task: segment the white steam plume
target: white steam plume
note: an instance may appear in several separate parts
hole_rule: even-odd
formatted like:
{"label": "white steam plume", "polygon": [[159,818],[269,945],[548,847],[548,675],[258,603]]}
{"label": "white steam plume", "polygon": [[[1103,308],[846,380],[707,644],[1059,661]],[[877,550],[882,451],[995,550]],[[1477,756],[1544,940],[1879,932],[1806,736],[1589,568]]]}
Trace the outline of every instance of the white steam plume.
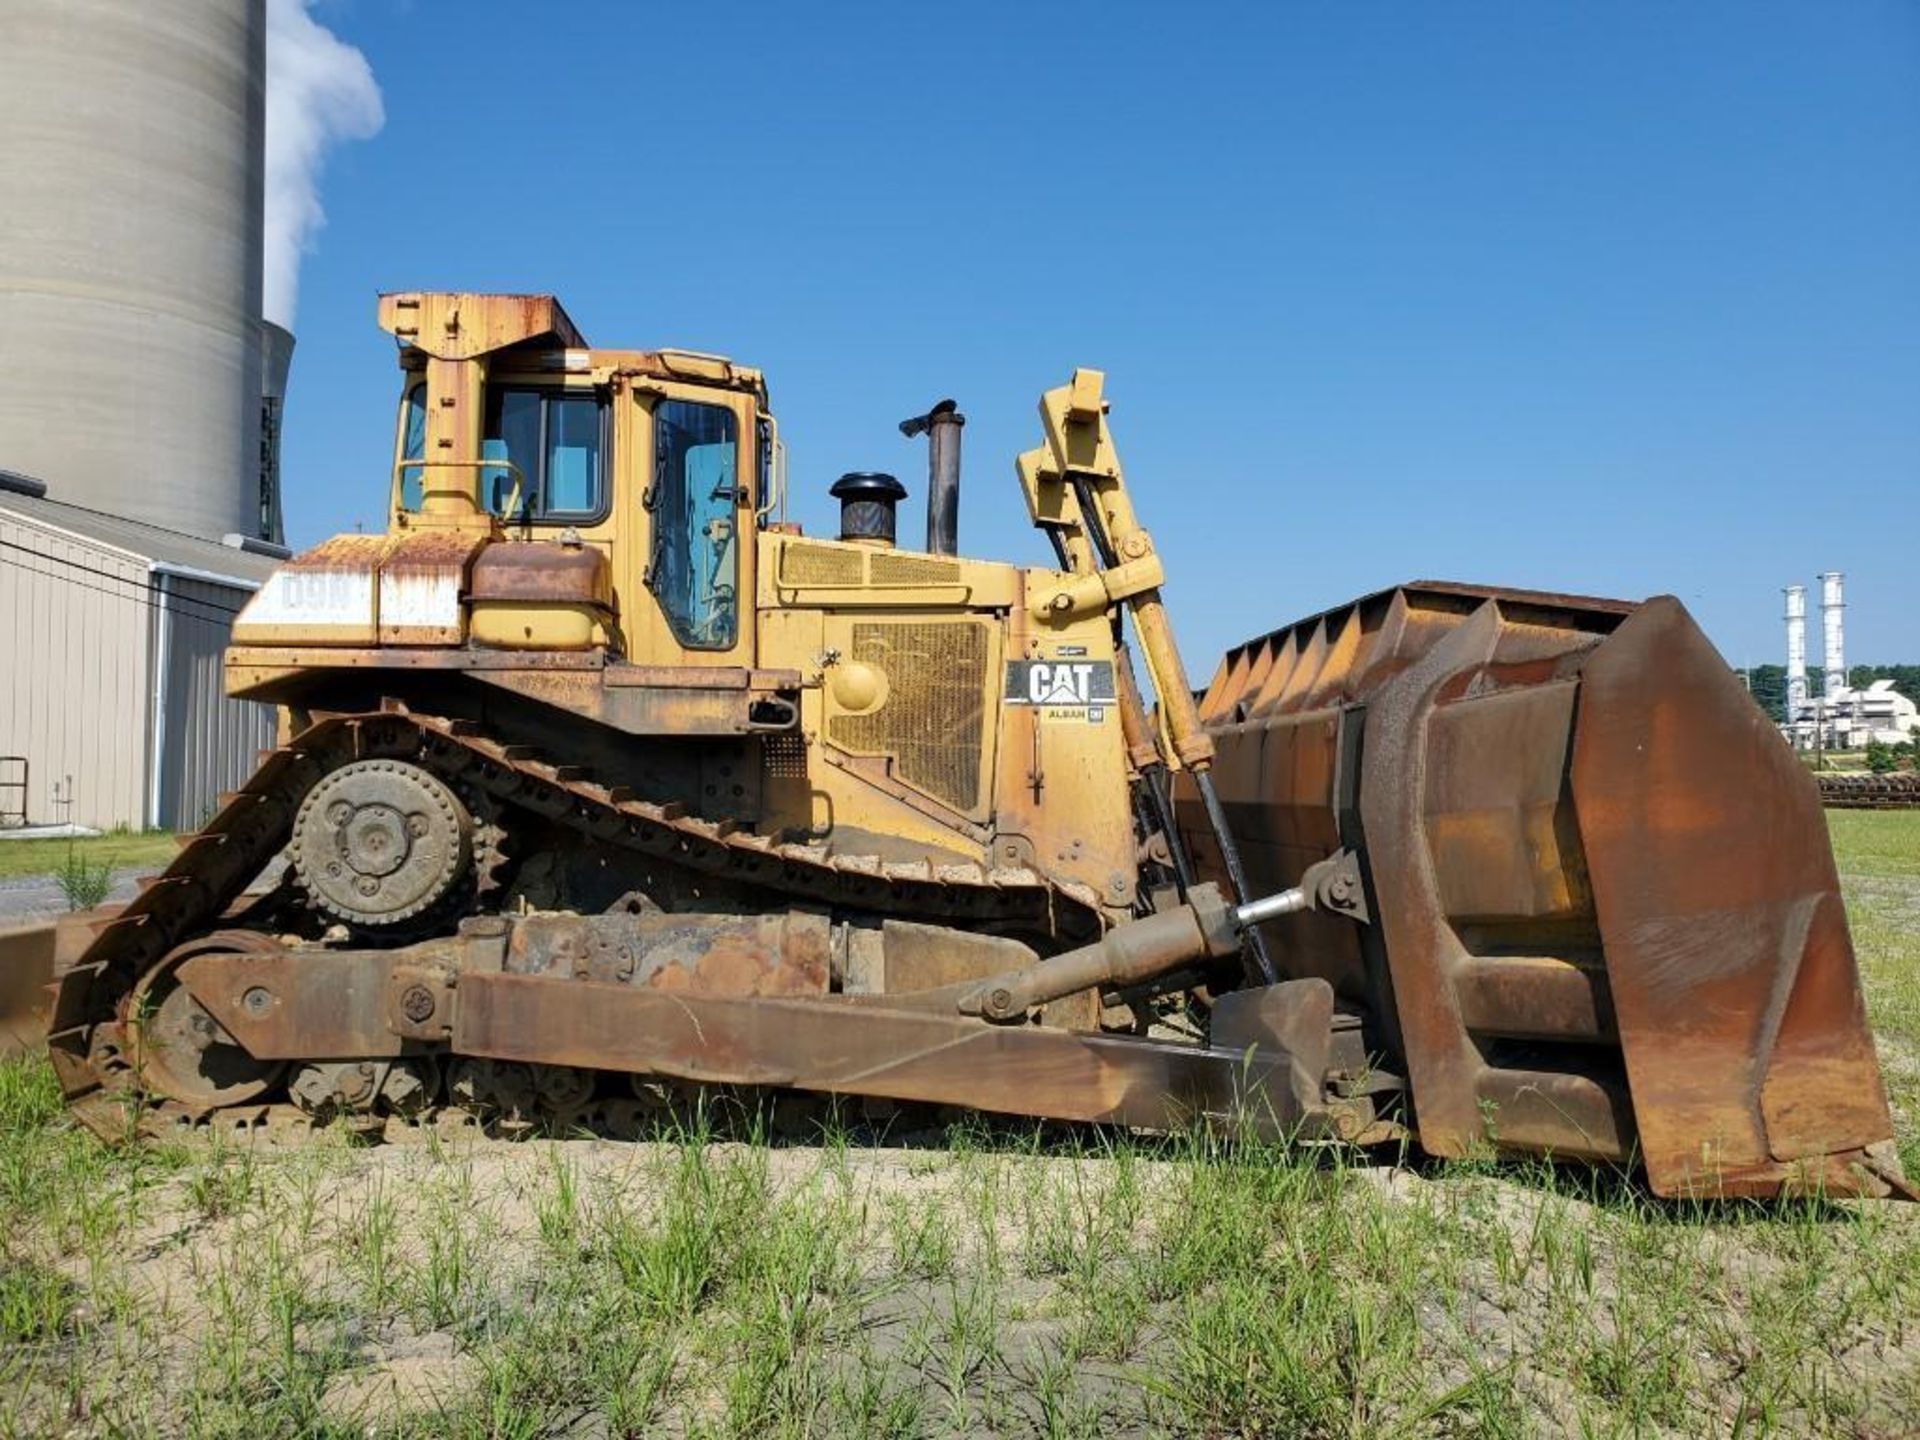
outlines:
{"label": "white steam plume", "polygon": [[265,223],[263,312],[266,318],[291,329],[297,304],[300,260],[315,231],[324,223],[318,183],[327,150],[338,141],[370,138],[380,130],[385,118],[380,92],[365,56],[319,24],[307,13],[310,0],[268,0],[265,148]]}

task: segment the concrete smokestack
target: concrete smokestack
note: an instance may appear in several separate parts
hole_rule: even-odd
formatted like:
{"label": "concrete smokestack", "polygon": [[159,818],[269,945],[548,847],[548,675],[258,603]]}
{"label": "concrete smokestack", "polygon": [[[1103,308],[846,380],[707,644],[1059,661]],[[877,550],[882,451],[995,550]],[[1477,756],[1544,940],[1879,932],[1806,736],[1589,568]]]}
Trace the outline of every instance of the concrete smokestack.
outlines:
{"label": "concrete smokestack", "polygon": [[45,479],[57,500],[208,537],[259,533],[257,487],[263,225],[266,16],[262,0],[6,0],[0,7],[0,464]]}
{"label": "concrete smokestack", "polygon": [[1787,718],[1791,721],[1797,718],[1804,709],[1808,698],[1808,684],[1806,668],[1806,593],[1804,585],[1792,585],[1785,588]]}
{"label": "concrete smokestack", "polygon": [[1830,699],[1848,683],[1844,652],[1844,608],[1842,572],[1834,571],[1821,573],[1824,655],[1824,694]]}

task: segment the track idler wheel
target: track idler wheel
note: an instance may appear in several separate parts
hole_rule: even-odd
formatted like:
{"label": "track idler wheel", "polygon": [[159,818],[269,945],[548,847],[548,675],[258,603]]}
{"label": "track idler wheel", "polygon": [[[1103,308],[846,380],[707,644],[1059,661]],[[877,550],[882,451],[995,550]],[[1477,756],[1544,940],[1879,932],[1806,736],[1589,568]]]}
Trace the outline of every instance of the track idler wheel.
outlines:
{"label": "track idler wheel", "polygon": [[355,761],[328,774],[306,795],[295,820],[290,850],[293,865],[313,904],[324,913],[364,931],[400,927],[432,910],[454,893],[472,865],[474,821],[466,806],[444,782],[420,766],[401,760],[380,758]]}
{"label": "track idler wheel", "polygon": [[262,1098],[279,1081],[286,1062],[258,1060],[248,1053],[179,982],[178,970],[187,960],[208,953],[242,953],[279,948],[269,938],[249,932],[218,932],[176,948],[142,977],[129,996],[126,1013],[127,1054],[144,1090],[177,1102],[196,1115],[224,1106],[242,1105]]}

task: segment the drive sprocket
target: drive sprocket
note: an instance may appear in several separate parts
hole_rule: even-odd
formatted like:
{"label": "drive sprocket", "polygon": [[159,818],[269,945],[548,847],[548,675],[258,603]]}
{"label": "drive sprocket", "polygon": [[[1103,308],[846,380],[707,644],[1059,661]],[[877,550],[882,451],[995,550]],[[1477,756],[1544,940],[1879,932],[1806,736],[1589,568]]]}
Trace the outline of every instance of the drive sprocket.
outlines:
{"label": "drive sprocket", "polygon": [[400,759],[378,758],[355,761],[328,774],[307,794],[296,817],[289,852],[294,867],[315,908],[358,928],[375,930],[401,926],[427,913],[453,893],[469,872],[473,860],[474,819],[453,789],[421,766]]}

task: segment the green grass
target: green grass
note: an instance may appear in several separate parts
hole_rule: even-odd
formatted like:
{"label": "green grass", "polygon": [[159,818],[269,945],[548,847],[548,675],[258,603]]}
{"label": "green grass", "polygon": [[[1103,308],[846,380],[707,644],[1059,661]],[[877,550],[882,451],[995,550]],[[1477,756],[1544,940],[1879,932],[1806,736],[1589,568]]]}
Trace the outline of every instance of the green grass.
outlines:
{"label": "green grass", "polygon": [[161,869],[171,861],[178,848],[172,831],[118,831],[94,837],[0,840],[0,879],[43,875],[57,876],[72,858],[91,866]]}
{"label": "green grass", "polygon": [[796,1150],[689,1135],[645,1146],[447,1140],[431,1147],[171,1154],[109,1153],[73,1133],[48,1103],[40,1065],[7,1062],[8,1148],[32,1151],[37,1183],[7,1191],[0,1297],[0,1434],[276,1436],[863,1435],[1209,1436],[1902,1434],[1920,1418],[1920,1223],[1889,1207],[1663,1207],[1614,1177],[1540,1167],[1390,1175],[1266,1146],[1089,1139],[1078,1148],[963,1137],[944,1153]]}
{"label": "green grass", "polygon": [[[1882,1204],[1668,1205],[1611,1172],[1482,1164],[1394,1171],[1276,1146],[1021,1135],[966,1124],[931,1151],[863,1149],[831,1129],[812,1148],[725,1139],[696,1110],[674,1138],[640,1145],[486,1141],[455,1131],[412,1146],[106,1149],[68,1123],[44,1059],[0,1061],[0,1436],[431,1437],[695,1436],[1895,1436],[1920,1432],[1920,1208]],[[1832,816],[1858,950],[1910,1166],[1920,1101],[1911,1061],[1920,1050],[1920,816],[1855,811]]]}

